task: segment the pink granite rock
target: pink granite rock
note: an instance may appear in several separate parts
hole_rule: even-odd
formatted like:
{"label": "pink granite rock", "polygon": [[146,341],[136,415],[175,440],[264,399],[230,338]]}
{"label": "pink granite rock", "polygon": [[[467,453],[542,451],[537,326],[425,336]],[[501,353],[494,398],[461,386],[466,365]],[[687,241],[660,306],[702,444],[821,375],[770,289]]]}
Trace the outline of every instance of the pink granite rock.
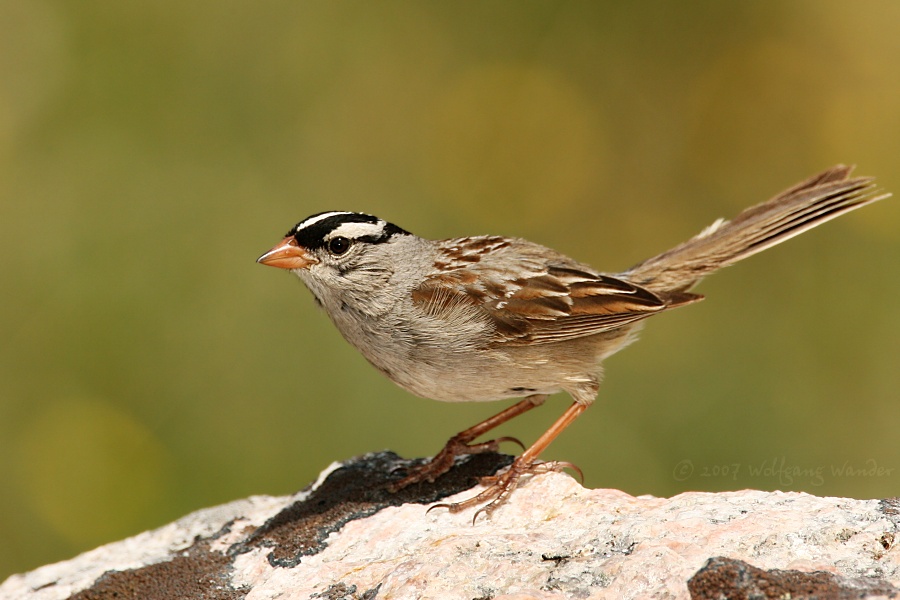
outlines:
{"label": "pink granite rock", "polygon": [[56,600],[66,598],[165,598],[180,597],[269,599],[480,598],[682,598],[803,597],[840,598],[895,597],[900,586],[900,559],[893,545],[900,521],[900,502],[817,497],[801,493],[742,491],[726,493],[685,493],[672,498],[634,497],[615,490],[587,490],[564,474],[546,474],[529,479],[489,520],[480,518],[472,525],[473,511],[452,515],[441,509],[426,514],[427,504],[467,488],[477,477],[508,463],[508,457],[484,454],[464,461],[434,484],[418,485],[393,495],[383,489],[408,463],[386,452],[331,466],[310,488],[287,498],[256,497],[200,511],[164,527],[7,580],[0,587],[0,599]]}

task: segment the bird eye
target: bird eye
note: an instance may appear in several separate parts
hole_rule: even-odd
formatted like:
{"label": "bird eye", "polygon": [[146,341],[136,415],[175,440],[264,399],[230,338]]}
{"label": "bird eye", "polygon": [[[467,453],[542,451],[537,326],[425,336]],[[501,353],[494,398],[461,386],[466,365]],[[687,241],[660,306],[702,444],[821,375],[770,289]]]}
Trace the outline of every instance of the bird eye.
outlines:
{"label": "bird eye", "polygon": [[340,236],[336,237],[329,241],[328,248],[331,253],[335,255],[340,255],[346,252],[349,248],[351,244],[349,239],[345,237]]}

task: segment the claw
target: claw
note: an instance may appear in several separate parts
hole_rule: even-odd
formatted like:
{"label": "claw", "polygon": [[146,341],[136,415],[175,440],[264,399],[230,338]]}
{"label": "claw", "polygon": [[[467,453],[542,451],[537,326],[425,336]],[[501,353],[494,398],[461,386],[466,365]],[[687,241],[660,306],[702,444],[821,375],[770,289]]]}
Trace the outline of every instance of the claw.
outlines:
{"label": "claw", "polygon": [[573,463],[565,461],[562,461],[558,463],[562,469],[568,469],[573,471],[577,473],[580,485],[584,485],[585,480],[583,472],[578,466]]}
{"label": "claw", "polygon": [[511,442],[517,444],[524,451],[526,447],[523,442],[522,442],[517,438],[508,436],[504,436],[491,441],[498,445],[504,442]]}
{"label": "claw", "polygon": [[444,503],[440,503],[438,504],[433,505],[426,510],[426,515],[432,511],[432,510],[440,508],[446,508],[450,510],[450,512],[453,512],[451,507],[453,506],[450,504]]}

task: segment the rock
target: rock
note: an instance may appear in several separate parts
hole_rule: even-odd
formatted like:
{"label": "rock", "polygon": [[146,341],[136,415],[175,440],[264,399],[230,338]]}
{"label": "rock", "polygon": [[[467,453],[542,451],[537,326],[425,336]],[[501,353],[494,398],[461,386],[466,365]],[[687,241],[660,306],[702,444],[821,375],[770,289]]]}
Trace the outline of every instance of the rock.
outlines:
{"label": "rock", "polygon": [[688,581],[688,588],[693,599],[700,600],[717,600],[724,597],[732,599],[773,598],[815,598],[819,600],[846,600],[876,597],[894,597],[897,591],[887,582],[872,578],[843,579],[825,571],[806,572],[802,571],[773,569],[768,571],[758,569],[742,561],[719,557],[709,559],[705,566]]}
{"label": "rock", "polygon": [[256,497],[197,512],[166,526],[9,579],[0,586],[0,599],[34,600],[123,598],[287,599],[372,600],[376,598],[616,598],[836,598],[900,597],[900,561],[893,543],[900,524],[900,501],[821,498],[802,493],[746,491],[723,493],[684,493],[672,498],[634,497],[615,490],[586,490],[565,474],[551,473],[530,478],[489,520],[481,517],[472,524],[473,510],[451,515],[441,508],[427,513],[424,505],[446,498],[471,496],[477,479],[510,463],[510,457],[490,453],[467,457],[434,484],[418,484],[393,495],[384,488],[413,463],[385,451],[331,466],[308,488],[290,497]]}

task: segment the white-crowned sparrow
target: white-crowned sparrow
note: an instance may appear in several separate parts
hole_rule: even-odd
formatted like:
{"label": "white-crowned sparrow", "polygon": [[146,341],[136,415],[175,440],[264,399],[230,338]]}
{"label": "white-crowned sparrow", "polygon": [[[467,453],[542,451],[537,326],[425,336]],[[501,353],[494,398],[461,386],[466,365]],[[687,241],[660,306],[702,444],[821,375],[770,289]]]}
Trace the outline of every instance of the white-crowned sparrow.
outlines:
{"label": "white-crowned sparrow", "polygon": [[603,359],[633,341],[643,318],[703,299],[689,291],[702,277],[852,210],[888,196],[877,192],[870,178],[850,178],[851,168],[839,164],[789,189],[766,202],[746,209],[731,221],[719,220],[689,241],[618,274],[605,274],[546,247],[521,239],[496,236],[480,236],[439,240],[423,239],[372,215],[349,212],[328,212],[314,215],[297,224],[278,245],[257,260],[263,264],[290,270],[303,281],[343,335],[380,371],[406,390],[422,397],[451,402],[486,401],[525,396],[524,400],[456,436],[432,460],[395,485],[395,489],[446,473],[457,455],[494,450],[508,437],[474,445],[473,440],[500,424],[543,403],[547,395],[564,390],[575,400],[562,417],[483,492],[467,501],[446,506],[452,511],[487,502],[487,515],[513,492],[522,473],[560,469],[565,463],[537,463],[541,451],[596,398]]}

